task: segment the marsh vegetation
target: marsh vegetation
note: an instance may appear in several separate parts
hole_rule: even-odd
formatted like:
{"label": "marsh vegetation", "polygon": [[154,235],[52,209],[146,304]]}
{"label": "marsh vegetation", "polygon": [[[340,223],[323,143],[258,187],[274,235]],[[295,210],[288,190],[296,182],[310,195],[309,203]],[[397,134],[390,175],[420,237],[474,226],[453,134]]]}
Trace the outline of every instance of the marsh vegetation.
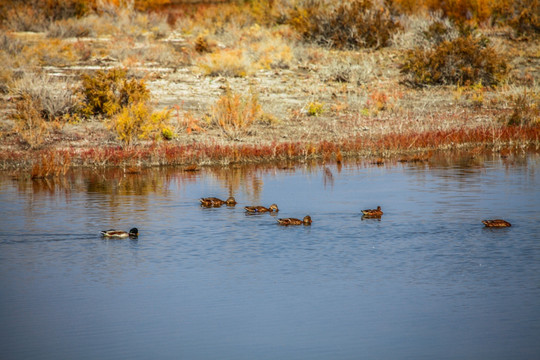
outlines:
{"label": "marsh vegetation", "polygon": [[158,0],[147,1],[67,0],[25,1],[0,1],[0,92],[0,162],[2,169],[32,169],[32,176],[51,176],[76,166],[137,168],[158,165],[182,165],[194,167],[212,164],[318,159],[341,161],[342,157],[405,158],[424,158],[436,150],[456,148],[502,152],[538,149],[540,122],[540,19],[540,2],[512,0],[458,1],[355,0],[350,2],[271,0],[205,2]]}

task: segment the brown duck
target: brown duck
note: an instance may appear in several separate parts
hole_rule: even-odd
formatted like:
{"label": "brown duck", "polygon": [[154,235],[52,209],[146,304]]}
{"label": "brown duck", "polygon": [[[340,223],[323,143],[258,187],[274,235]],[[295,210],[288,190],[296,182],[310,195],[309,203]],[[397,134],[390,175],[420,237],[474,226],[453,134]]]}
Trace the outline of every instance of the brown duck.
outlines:
{"label": "brown duck", "polygon": [[261,206],[247,206],[243,208],[249,213],[254,213],[273,212],[278,212],[279,210],[277,205],[275,204],[273,204],[268,207],[268,208]]}
{"label": "brown duck", "polygon": [[487,227],[510,227],[511,225],[509,222],[501,219],[497,219],[493,220],[483,220],[482,223]]}
{"label": "brown duck", "polygon": [[225,204],[228,206],[235,206],[237,203],[234,197],[230,197],[226,200],[222,200],[218,198],[214,197],[205,197],[207,198],[202,198],[198,200],[200,201],[202,206],[209,207],[219,207]]}
{"label": "brown duck", "polygon": [[363,216],[369,218],[377,218],[382,216],[383,215],[383,211],[382,211],[380,206],[378,206],[377,209],[370,209],[362,210]]}
{"label": "brown duck", "polygon": [[291,225],[303,225],[301,224],[307,225],[311,225],[312,221],[311,217],[307,214],[302,220],[295,218],[288,218],[276,219],[279,224],[282,225],[286,226]]}

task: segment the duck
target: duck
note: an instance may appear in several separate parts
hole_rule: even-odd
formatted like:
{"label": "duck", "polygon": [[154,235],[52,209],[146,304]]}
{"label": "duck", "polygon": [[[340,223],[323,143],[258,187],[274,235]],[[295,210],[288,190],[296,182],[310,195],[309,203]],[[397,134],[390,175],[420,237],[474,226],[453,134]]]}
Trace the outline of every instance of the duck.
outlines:
{"label": "duck", "polygon": [[482,223],[487,227],[509,227],[512,225],[509,222],[501,219],[496,219],[492,220],[483,220]]}
{"label": "duck", "polygon": [[268,208],[261,206],[247,206],[243,208],[249,213],[253,213],[272,212],[278,212],[279,210],[277,205],[275,204],[273,204],[268,207]]}
{"label": "duck", "polygon": [[205,197],[207,198],[202,198],[198,200],[200,201],[202,206],[209,207],[219,207],[225,204],[228,206],[235,206],[237,203],[234,197],[230,197],[226,200],[222,200],[218,198],[214,197]]}
{"label": "duck", "polygon": [[138,236],[138,230],[137,228],[133,228],[129,230],[129,232],[111,229],[109,230],[100,231],[101,236],[107,238],[126,238],[128,237],[133,238],[137,238]]}
{"label": "duck", "polygon": [[382,211],[380,206],[378,206],[377,209],[370,209],[362,210],[363,215],[364,217],[368,217],[375,218],[380,217],[383,215],[383,211]]}
{"label": "duck", "polygon": [[307,225],[311,225],[312,221],[311,217],[307,214],[302,220],[295,218],[284,218],[276,219],[279,224],[282,225],[286,226],[291,225],[303,225],[301,224]]}

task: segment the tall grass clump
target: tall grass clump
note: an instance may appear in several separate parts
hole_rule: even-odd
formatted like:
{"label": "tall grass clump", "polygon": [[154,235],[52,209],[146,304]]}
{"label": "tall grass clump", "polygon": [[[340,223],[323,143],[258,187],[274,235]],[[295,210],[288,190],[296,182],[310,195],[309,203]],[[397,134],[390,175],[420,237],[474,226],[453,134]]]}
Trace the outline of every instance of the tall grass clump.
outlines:
{"label": "tall grass clump", "polygon": [[51,23],[48,28],[47,33],[47,37],[52,38],[95,37],[96,35],[96,31],[92,22],[88,17],[81,19],[76,19],[72,18],[68,19],[64,19]]}
{"label": "tall grass clump", "polygon": [[15,112],[10,116],[14,122],[13,130],[17,133],[22,141],[31,149],[36,149],[44,143],[46,135],[50,132],[51,126],[42,116],[39,110],[41,106],[39,100],[33,99],[30,95],[25,94],[15,103]]}
{"label": "tall grass clump", "polygon": [[64,152],[44,151],[40,156],[35,159],[30,172],[31,179],[43,179],[55,177],[65,176],[71,165],[71,157],[68,152]]}
{"label": "tall grass clump", "polygon": [[512,106],[510,114],[501,118],[506,125],[517,126],[540,126],[540,92],[529,92],[525,91],[523,93],[511,96],[509,100],[512,102]]}
{"label": "tall grass clump", "polygon": [[393,17],[384,2],[376,0],[353,0],[345,2],[334,2],[326,0],[306,0],[295,6],[289,15],[289,22],[302,36],[304,40],[327,46],[341,49],[352,48],[377,48],[388,46],[392,35],[400,26],[398,20]]}
{"label": "tall grass clump", "polygon": [[50,132],[56,128],[60,128],[63,123],[68,120],[76,119],[79,108],[79,102],[77,93],[66,81],[60,80],[54,80],[49,76],[30,73],[11,83],[8,90],[15,100],[15,111],[10,115],[14,123],[14,130],[18,135],[22,141],[32,149],[37,148],[45,143]]}
{"label": "tall grass clump", "polygon": [[75,115],[79,110],[79,98],[75,89],[65,80],[56,80],[47,75],[28,73],[23,76],[19,79],[13,81],[9,88],[9,92],[17,99],[26,99],[32,102],[33,109],[39,113],[40,117],[48,121],[58,120],[62,118],[65,119]]}
{"label": "tall grass clump", "polygon": [[203,58],[199,66],[205,75],[212,76],[237,77],[244,77],[248,75],[251,67],[251,63],[245,51],[241,49],[228,49],[212,53]]}
{"label": "tall grass clump", "polygon": [[236,140],[243,136],[248,134],[252,125],[259,119],[262,114],[262,109],[255,94],[251,91],[250,95],[246,97],[234,92],[227,86],[226,93],[219,98],[211,110],[211,123],[219,127],[226,136],[231,139]]}
{"label": "tall grass clump", "polygon": [[6,33],[0,32],[0,62],[3,66],[0,66],[0,93],[8,93],[11,84],[14,80],[16,69],[22,62],[29,67],[31,62],[21,56],[24,46],[23,42]]}

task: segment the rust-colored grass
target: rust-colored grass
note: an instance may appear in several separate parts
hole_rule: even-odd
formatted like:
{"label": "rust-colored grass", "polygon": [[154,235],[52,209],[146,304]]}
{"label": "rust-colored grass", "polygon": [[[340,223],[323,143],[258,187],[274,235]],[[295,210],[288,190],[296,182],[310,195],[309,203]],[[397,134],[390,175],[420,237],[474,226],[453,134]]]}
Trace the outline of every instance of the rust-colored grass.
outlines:
{"label": "rust-colored grass", "polygon": [[497,127],[461,128],[462,129],[428,131],[421,133],[394,133],[376,137],[356,137],[343,140],[339,142],[322,141],[318,143],[288,142],[259,145],[252,144],[226,145],[214,143],[194,143],[186,145],[154,142],[147,146],[133,148],[116,146],[78,150],[49,150],[39,155],[37,163],[31,160],[37,157],[32,152],[0,154],[0,164],[7,169],[15,157],[19,160],[12,167],[20,167],[24,164],[31,168],[31,177],[61,176],[70,167],[114,167],[135,168],[143,166],[186,166],[240,163],[259,163],[277,161],[302,161],[316,159],[341,162],[345,158],[370,157],[374,159],[382,159],[395,156],[402,161],[425,161],[431,151],[455,148],[493,149],[497,150],[509,147],[523,148],[532,146],[538,149],[540,145],[540,127],[510,126]]}
{"label": "rust-colored grass", "polygon": [[42,179],[46,178],[64,176],[70,168],[71,164],[71,157],[69,153],[64,151],[44,151],[38,156],[38,160],[34,163],[31,170],[30,175],[32,179]]}

